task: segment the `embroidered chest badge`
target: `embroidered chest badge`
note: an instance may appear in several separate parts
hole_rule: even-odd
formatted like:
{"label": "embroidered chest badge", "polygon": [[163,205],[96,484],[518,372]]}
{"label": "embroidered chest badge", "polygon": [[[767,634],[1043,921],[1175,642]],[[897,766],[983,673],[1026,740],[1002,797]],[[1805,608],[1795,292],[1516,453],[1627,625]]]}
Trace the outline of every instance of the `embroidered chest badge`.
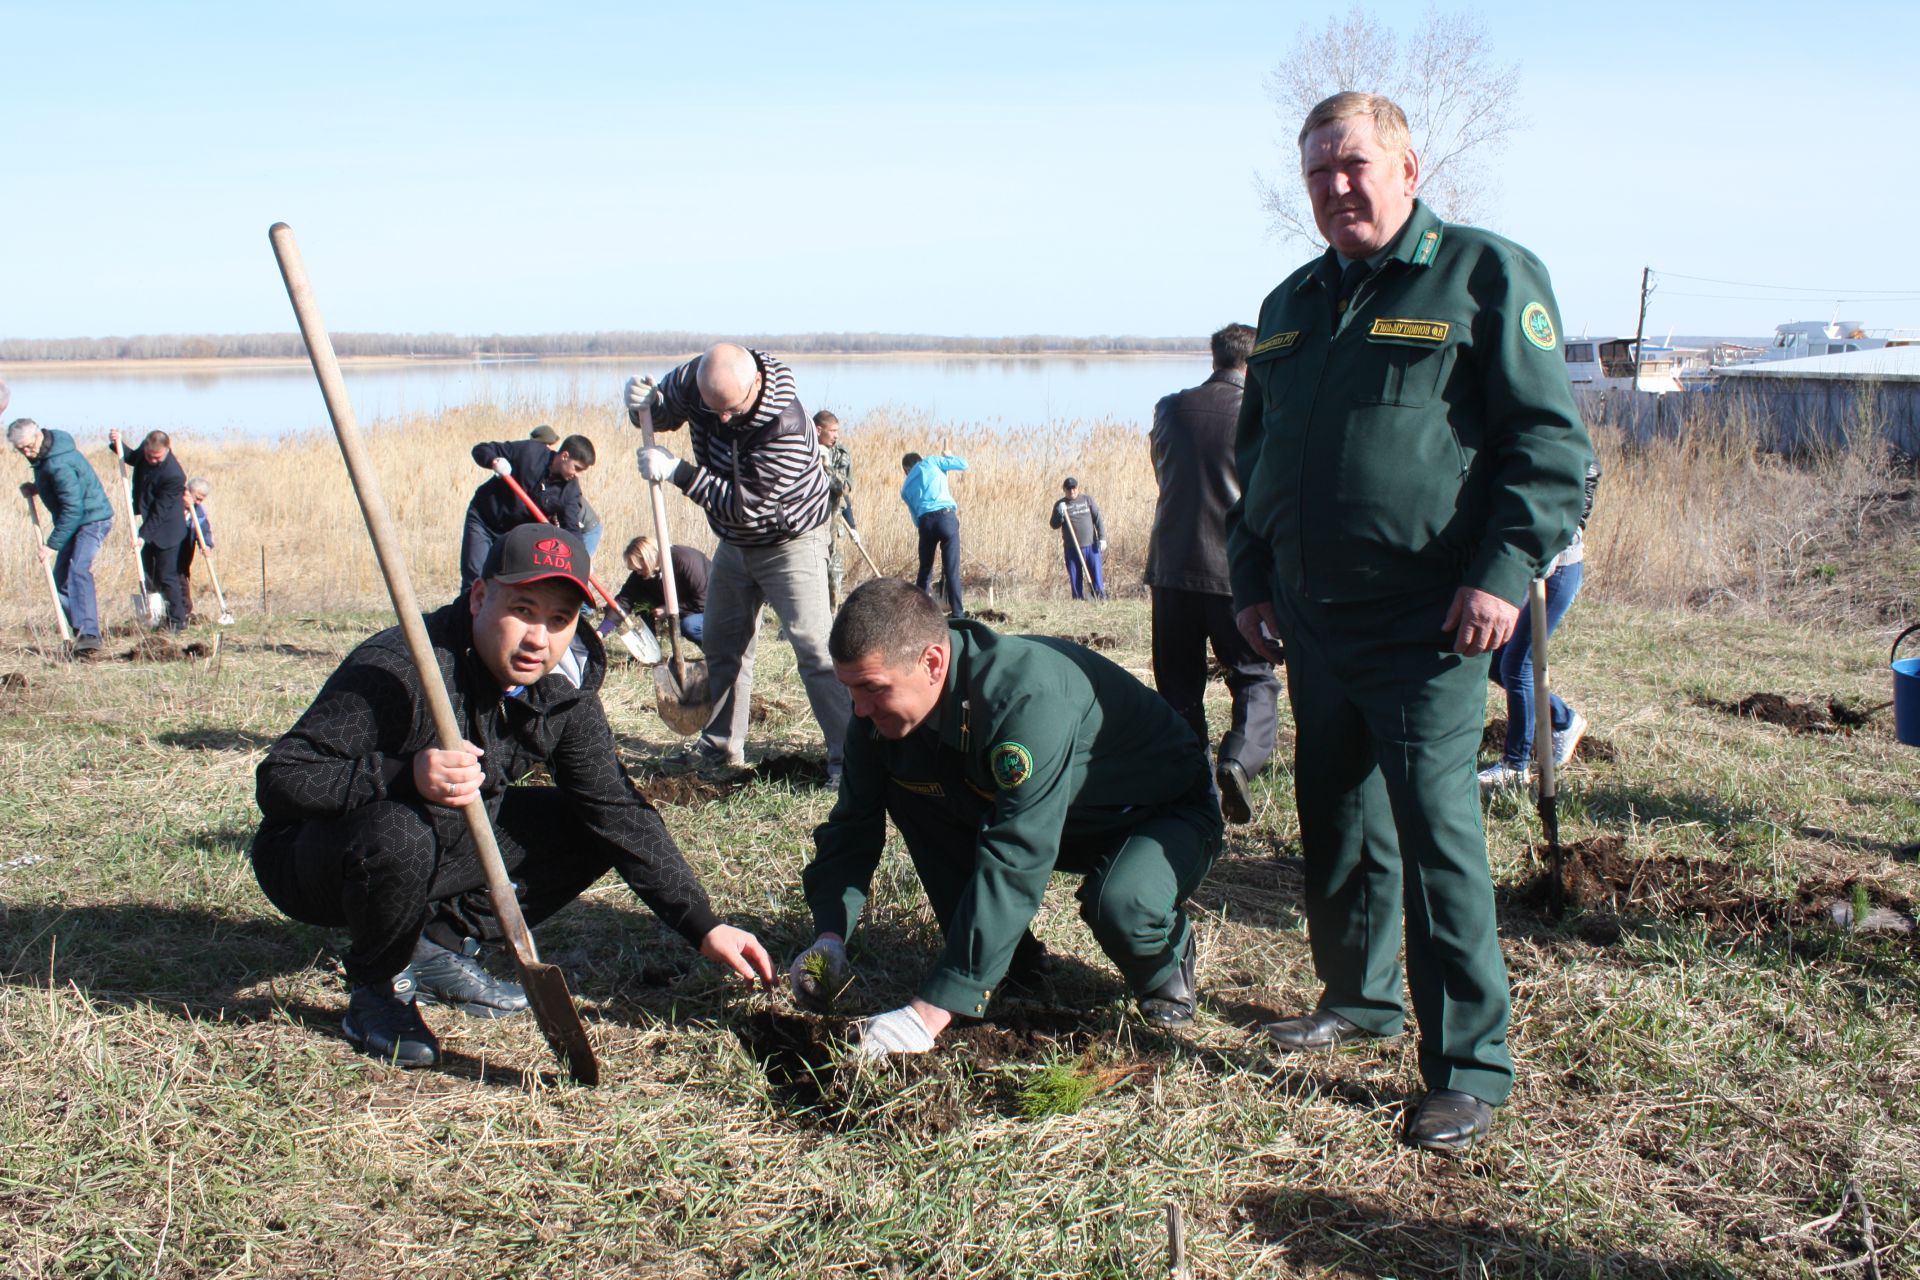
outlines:
{"label": "embroidered chest badge", "polygon": [[1521,325],[1526,338],[1537,347],[1545,351],[1554,350],[1556,343],[1556,335],[1552,320],[1543,304],[1536,301],[1528,304],[1522,313]]}
{"label": "embroidered chest badge", "polygon": [[1296,344],[1300,336],[1300,331],[1294,330],[1275,334],[1257,343],[1250,355],[1257,355],[1270,351],[1289,349]]}
{"label": "embroidered chest badge", "polygon": [[1033,759],[1027,748],[1015,742],[1004,742],[994,746],[989,753],[989,766],[996,784],[1005,791],[1018,788],[1033,774]]}

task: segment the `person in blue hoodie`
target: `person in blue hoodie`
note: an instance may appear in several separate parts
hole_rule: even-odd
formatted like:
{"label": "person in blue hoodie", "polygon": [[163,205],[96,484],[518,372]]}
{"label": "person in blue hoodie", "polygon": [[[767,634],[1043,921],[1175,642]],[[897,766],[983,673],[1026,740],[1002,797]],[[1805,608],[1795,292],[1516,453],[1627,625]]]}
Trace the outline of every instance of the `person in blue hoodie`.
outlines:
{"label": "person in blue hoodie", "polygon": [[59,602],[74,635],[73,656],[88,660],[101,649],[100,624],[92,563],[112,528],[112,515],[107,496],[90,464],[82,457],[68,433],[39,426],[34,420],[21,417],[7,427],[7,442],[33,465],[33,481],[21,485],[21,493],[30,501],[37,498],[46,506],[52,523],[39,554],[43,561],[51,560]]}

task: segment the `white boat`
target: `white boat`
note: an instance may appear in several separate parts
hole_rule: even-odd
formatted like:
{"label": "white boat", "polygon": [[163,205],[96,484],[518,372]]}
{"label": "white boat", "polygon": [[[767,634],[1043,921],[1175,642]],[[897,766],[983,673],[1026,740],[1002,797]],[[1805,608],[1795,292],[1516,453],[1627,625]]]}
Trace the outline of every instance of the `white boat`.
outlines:
{"label": "white boat", "polygon": [[[1792,322],[1776,326],[1773,342],[1756,354],[1715,363],[1728,364],[1806,358],[1815,356],[1836,355],[1895,346],[1920,345],[1920,329],[1867,329],[1860,321],[1836,320],[1827,322],[1809,321]],[[1757,349],[1746,348],[1742,352],[1751,352]]]}
{"label": "white boat", "polygon": [[1564,342],[1565,357],[1569,379],[1576,391],[1605,391],[1634,389],[1660,394],[1681,391],[1685,360],[1683,354],[1668,348],[1642,343],[1637,380],[1635,370],[1635,340],[1630,338],[1581,336]]}

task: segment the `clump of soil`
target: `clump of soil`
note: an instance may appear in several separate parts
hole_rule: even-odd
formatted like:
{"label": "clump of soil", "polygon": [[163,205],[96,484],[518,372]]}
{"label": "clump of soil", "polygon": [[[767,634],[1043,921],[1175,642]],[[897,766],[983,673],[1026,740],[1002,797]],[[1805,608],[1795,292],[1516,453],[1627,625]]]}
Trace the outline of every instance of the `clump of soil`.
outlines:
{"label": "clump of soil", "polygon": [[1860,708],[1837,698],[1800,699],[1769,692],[1755,692],[1733,703],[1698,694],[1689,699],[1689,704],[1782,727],[1797,735],[1849,734],[1866,724],[1890,703],[1870,708]]}
{"label": "clump of soil", "polygon": [[183,656],[179,647],[163,635],[150,632],[139,637],[131,648],[121,655],[122,661],[135,662],[152,662],[177,661]]}
{"label": "clump of soil", "polygon": [[767,1011],[748,1016],[735,1032],[744,1049],[765,1071],[771,1092],[781,1105],[797,1111],[812,1112],[827,1104],[835,1078],[834,1049],[824,1032],[824,1024],[804,1018]]}
{"label": "clump of soil", "polygon": [[186,644],[181,650],[181,655],[186,658],[203,659],[212,657],[216,650],[216,646],[210,646],[204,643],[196,641]]}
{"label": "clump of soil", "polygon": [[1065,1053],[1081,1053],[1093,1039],[1093,1014],[1061,1009],[1017,1009],[996,1014],[990,1021],[950,1028],[941,1041],[952,1050],[963,1050],[972,1061],[981,1066],[1051,1060]]}
{"label": "clump of soil", "polygon": [[751,697],[749,715],[750,723],[763,723],[776,713],[783,714],[791,710],[790,704],[784,700],[776,698],[763,698],[756,694]]}
{"label": "clump of soil", "polygon": [[1094,650],[1104,651],[1116,649],[1120,643],[1117,638],[1108,635],[1095,633],[1073,635],[1062,637],[1072,642]]}
{"label": "clump of soil", "polygon": [[795,754],[783,754],[765,758],[753,767],[752,773],[758,780],[770,782],[789,782],[808,785],[825,785],[827,776],[826,764],[822,761]]}
{"label": "clump of soil", "polygon": [[11,695],[25,692],[29,687],[29,679],[25,673],[17,672],[8,672],[0,675],[0,694],[6,694]]}
{"label": "clump of soil", "polygon": [[[1589,733],[1583,736],[1576,746],[1573,759],[1594,762],[1616,762],[1620,755],[1618,748],[1609,741]],[[1497,717],[1489,720],[1483,734],[1480,750],[1483,755],[1497,755],[1503,752],[1508,721],[1505,717]]]}
{"label": "clump of soil", "polygon": [[975,620],[990,623],[1005,623],[1011,621],[1009,615],[1004,612],[994,608],[982,608],[970,612],[969,617]]}
{"label": "clump of soil", "polygon": [[655,775],[641,780],[641,791],[654,805],[682,806],[696,806],[723,799],[741,784],[735,783],[712,782],[690,773]]}

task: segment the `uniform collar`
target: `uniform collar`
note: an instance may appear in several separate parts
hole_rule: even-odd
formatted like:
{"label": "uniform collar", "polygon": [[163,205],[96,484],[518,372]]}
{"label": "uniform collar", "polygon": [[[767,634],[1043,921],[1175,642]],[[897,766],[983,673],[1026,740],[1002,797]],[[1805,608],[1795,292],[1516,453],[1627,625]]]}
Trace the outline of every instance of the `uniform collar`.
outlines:
{"label": "uniform collar", "polygon": [[[1377,269],[1396,261],[1410,268],[1426,268],[1433,263],[1444,234],[1445,224],[1420,200],[1416,199],[1407,222],[1387,248],[1373,260]],[[1296,287],[1295,292],[1301,293],[1312,287],[1331,288],[1341,275],[1340,256],[1329,245],[1313,270],[1308,272]]]}

